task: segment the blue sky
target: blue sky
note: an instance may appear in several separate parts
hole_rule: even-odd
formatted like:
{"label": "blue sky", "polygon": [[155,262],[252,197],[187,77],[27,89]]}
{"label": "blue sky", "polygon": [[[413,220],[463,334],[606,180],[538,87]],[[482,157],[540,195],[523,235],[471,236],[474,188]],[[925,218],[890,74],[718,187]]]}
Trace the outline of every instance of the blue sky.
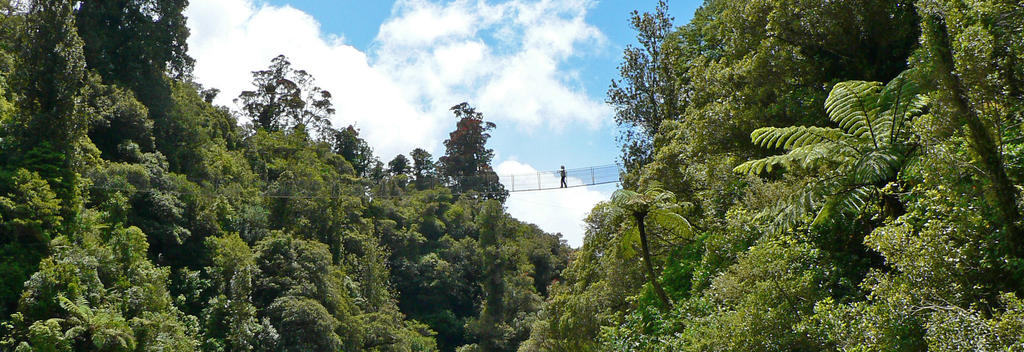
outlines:
{"label": "blue sky", "polygon": [[[623,49],[636,40],[628,22],[631,10],[652,11],[657,1],[523,0],[443,1],[421,0],[382,1],[330,0],[219,0],[194,2],[187,13],[193,36],[189,41],[191,53],[197,60],[196,74],[198,82],[224,91],[217,103],[234,108],[231,98],[247,87],[249,72],[266,67],[273,56],[286,53],[295,65],[312,73],[320,85],[333,92],[339,112],[334,125],[356,124],[384,162],[415,147],[424,147],[437,156],[443,153],[441,143],[456,121],[445,108],[467,100],[498,125],[489,144],[496,152],[495,164],[500,174],[516,174],[555,169],[560,165],[572,168],[615,163],[619,157],[612,111],[604,102],[606,90],[616,76]],[[553,232],[561,232],[573,247],[582,244],[582,219],[596,202],[607,199],[615,185],[591,188],[514,194],[506,204],[511,214]],[[667,1],[677,24],[685,24],[702,1],[694,0]]]}

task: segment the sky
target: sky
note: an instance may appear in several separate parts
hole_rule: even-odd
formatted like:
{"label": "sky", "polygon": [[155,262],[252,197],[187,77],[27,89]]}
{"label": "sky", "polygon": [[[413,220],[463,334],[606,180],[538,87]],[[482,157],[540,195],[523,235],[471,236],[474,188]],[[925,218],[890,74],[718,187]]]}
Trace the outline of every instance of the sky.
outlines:
{"label": "sky", "polygon": [[[337,127],[355,125],[383,162],[422,147],[437,157],[444,154],[443,143],[457,122],[448,108],[465,101],[497,125],[488,144],[495,152],[494,166],[499,175],[524,174],[558,169],[562,165],[569,169],[617,163],[619,155],[612,107],[605,103],[608,85],[616,78],[624,47],[635,43],[635,34],[629,26],[630,11],[652,11],[658,2],[653,0],[262,0],[193,0],[186,12],[191,33],[188,44],[191,56],[196,59],[194,75],[201,85],[222,90],[215,103],[237,109],[233,99],[250,87],[252,71],[265,69],[276,55],[287,55],[294,67],[310,72],[317,85],[331,92],[337,113],[332,122]],[[618,185],[609,185],[537,192],[512,193],[505,205],[511,215],[553,233],[560,233],[572,247],[580,247],[584,234],[584,219],[594,205],[609,198]],[[688,22],[701,0],[669,0],[668,6],[678,25]]]}

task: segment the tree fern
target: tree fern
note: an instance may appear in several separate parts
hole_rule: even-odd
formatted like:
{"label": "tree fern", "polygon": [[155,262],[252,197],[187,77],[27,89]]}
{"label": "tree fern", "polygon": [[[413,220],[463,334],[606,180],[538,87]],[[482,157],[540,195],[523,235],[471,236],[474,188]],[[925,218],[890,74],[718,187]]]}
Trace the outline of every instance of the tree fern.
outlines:
{"label": "tree fern", "polygon": [[672,192],[656,189],[652,189],[642,193],[626,190],[618,190],[611,196],[611,204],[632,216],[633,224],[624,230],[619,239],[621,247],[631,250],[639,243],[646,274],[651,285],[665,309],[671,308],[672,304],[657,279],[660,275],[656,274],[653,268],[651,252],[649,248],[649,238],[646,225],[648,221],[660,228],[668,231],[675,235],[679,235],[687,237],[692,236],[692,228],[689,222],[680,214],[681,208]]}
{"label": "tree fern", "polygon": [[880,82],[850,81],[835,84],[825,102],[825,108],[830,120],[840,127],[836,128],[811,126],[769,127],[756,130],[751,134],[752,143],[761,147],[786,149],[787,153],[748,161],[734,168],[735,172],[754,175],[769,173],[780,168],[787,169],[798,168],[823,174],[819,182],[800,191],[771,209],[765,215],[780,228],[791,227],[808,218],[803,215],[816,211],[812,223],[820,224],[842,215],[860,212],[882,186],[897,179],[913,150],[914,138],[906,129],[909,120],[914,116],[921,114],[927,102],[920,94],[921,88],[913,78],[913,71],[905,71],[884,86]]}

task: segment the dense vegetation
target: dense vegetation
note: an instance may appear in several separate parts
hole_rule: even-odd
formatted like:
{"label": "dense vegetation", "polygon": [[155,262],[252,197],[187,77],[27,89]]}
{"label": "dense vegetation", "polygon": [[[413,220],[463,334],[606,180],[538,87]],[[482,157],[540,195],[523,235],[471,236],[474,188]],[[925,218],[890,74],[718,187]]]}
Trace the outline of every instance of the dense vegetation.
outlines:
{"label": "dense vegetation", "polygon": [[354,127],[331,127],[332,96],[282,55],[253,75],[252,89],[239,95],[237,111],[211,104],[218,92],[191,82],[183,0],[54,0],[5,3],[0,18],[0,350],[25,351],[786,351],[1024,351],[1024,231],[1021,215],[1024,161],[1024,5],[1013,0],[707,0],[689,23],[676,27],[663,2],[654,13],[632,14],[639,44],[628,48],[608,95],[622,133],[623,189],[590,212],[584,247],[572,251],[556,236],[511,218],[501,206],[508,194],[496,180],[486,142],[494,125],[467,103],[452,107],[454,128],[439,159],[421,148],[381,163]]}
{"label": "dense vegetation", "polygon": [[4,2],[0,19],[0,319],[0,351],[350,351],[513,350],[526,338],[551,284],[568,263],[569,249],[559,237],[511,218],[501,205],[507,196],[490,167],[493,152],[485,146],[494,125],[467,103],[454,106],[453,131],[438,161],[422,148],[383,164],[353,126],[337,129],[329,123],[334,111],[330,93],[317,87],[313,77],[279,56],[264,70],[253,72],[252,89],[239,95],[237,112],[210,104],[219,92],[191,82],[183,0],[51,0]]}
{"label": "dense vegetation", "polygon": [[1024,4],[1007,0],[874,0],[852,1],[788,0],[706,0],[689,23],[675,28],[664,2],[654,13],[633,15],[639,42],[626,50],[620,77],[608,91],[622,135],[625,189],[590,213],[585,243],[561,275],[521,351],[1024,351],[1024,239],[1020,212],[1024,165]]}

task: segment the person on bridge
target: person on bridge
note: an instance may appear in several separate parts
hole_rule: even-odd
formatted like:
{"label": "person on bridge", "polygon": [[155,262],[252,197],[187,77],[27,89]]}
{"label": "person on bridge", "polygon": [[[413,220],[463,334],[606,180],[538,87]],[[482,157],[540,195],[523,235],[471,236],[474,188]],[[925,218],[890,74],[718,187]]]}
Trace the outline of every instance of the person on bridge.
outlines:
{"label": "person on bridge", "polygon": [[567,174],[564,165],[562,165],[560,171],[559,170],[561,182],[560,183],[560,188],[567,188],[567,184],[566,179]]}

